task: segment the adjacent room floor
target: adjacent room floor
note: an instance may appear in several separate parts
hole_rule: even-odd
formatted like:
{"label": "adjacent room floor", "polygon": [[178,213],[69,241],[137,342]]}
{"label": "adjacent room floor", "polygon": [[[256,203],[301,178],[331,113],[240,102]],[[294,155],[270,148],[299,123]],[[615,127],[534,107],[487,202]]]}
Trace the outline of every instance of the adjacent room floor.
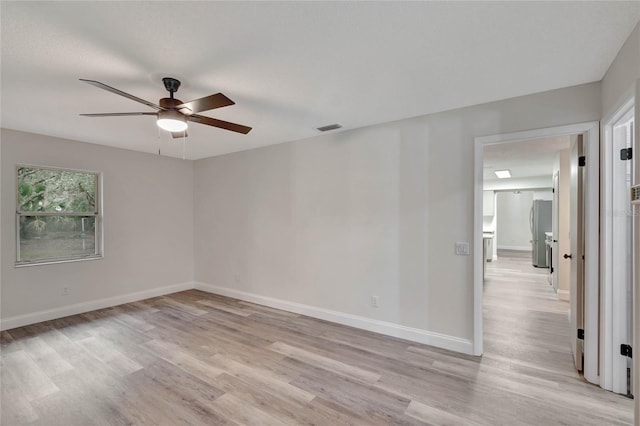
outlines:
{"label": "adjacent room floor", "polygon": [[632,401],[586,383],[573,368],[569,345],[566,303],[559,302],[546,280],[546,270],[535,270],[525,257],[501,253],[499,261],[490,263],[485,288],[485,355],[479,359],[194,290],[1,332],[2,425],[27,424],[53,425],[126,424],[314,424],[319,425],[352,424],[433,424],[488,425],[543,424],[608,425],[632,423]]}

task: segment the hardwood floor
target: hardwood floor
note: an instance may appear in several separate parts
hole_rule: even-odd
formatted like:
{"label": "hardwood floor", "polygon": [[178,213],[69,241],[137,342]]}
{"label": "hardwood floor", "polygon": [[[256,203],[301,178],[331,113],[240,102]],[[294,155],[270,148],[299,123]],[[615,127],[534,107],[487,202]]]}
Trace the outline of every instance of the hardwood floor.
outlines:
{"label": "hardwood floor", "polygon": [[194,424],[320,425],[353,424],[509,425],[526,424],[622,425],[632,423],[632,401],[585,383],[573,368],[569,345],[566,303],[558,302],[546,279],[546,270],[535,270],[524,257],[501,255],[499,261],[490,263],[485,288],[485,355],[480,359],[193,290],[1,332],[1,424],[72,425],[160,424],[165,425]]}

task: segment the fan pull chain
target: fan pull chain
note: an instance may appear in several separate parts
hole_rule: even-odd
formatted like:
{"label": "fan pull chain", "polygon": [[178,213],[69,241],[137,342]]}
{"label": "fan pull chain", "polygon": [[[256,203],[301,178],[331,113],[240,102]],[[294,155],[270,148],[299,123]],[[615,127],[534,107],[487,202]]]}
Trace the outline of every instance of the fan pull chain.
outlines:
{"label": "fan pull chain", "polygon": [[183,154],[182,159],[185,160],[186,154],[185,156],[186,150],[186,131],[184,131],[183,136]]}
{"label": "fan pull chain", "polygon": [[158,154],[160,157],[161,153],[161,132],[159,126],[158,129],[158,135],[157,139],[158,143]]}

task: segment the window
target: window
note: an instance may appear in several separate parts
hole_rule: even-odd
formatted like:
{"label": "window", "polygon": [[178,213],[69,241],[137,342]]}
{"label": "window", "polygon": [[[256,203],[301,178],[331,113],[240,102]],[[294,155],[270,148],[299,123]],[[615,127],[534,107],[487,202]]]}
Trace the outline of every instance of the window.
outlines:
{"label": "window", "polygon": [[17,166],[17,181],[16,236],[17,266],[34,264],[100,258],[101,254],[100,178],[99,173],[29,166]]}

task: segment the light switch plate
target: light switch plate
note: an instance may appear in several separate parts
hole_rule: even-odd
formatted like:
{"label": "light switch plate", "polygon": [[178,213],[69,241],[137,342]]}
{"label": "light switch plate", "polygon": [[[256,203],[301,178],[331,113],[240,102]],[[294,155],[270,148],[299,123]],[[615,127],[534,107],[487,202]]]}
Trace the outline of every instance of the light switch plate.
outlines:
{"label": "light switch plate", "polygon": [[456,242],[455,245],[455,254],[458,255],[462,255],[467,256],[470,254],[470,250],[469,243],[467,242]]}

